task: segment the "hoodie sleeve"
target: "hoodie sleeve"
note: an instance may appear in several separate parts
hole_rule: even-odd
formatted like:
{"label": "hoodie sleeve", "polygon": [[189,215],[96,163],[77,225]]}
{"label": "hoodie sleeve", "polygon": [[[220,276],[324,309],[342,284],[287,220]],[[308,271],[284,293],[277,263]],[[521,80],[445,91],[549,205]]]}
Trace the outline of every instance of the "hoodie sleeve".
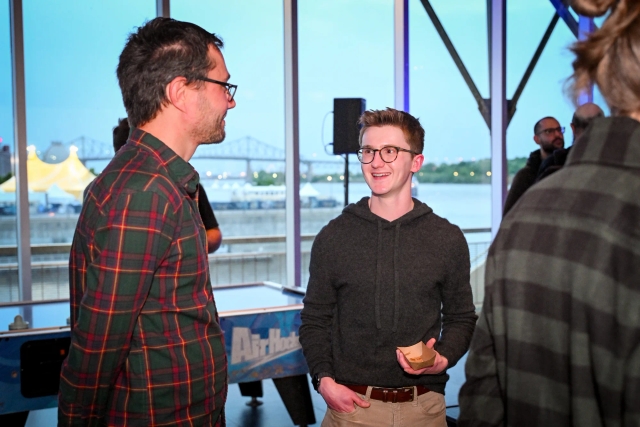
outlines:
{"label": "hoodie sleeve", "polygon": [[475,327],[477,318],[470,284],[470,260],[468,246],[463,234],[456,226],[450,237],[450,243],[448,247],[446,279],[442,287],[442,327],[441,338],[435,347],[437,351],[448,359],[449,364],[448,368],[452,368],[468,350]]}
{"label": "hoodie sleeve", "polygon": [[327,373],[334,377],[332,350],[331,329],[337,299],[333,276],[326,267],[331,265],[330,255],[332,252],[327,247],[326,233],[320,232],[316,238],[312,247],[309,270],[310,276],[304,300],[304,306],[301,312],[301,325],[299,331],[299,338],[311,375],[318,373]]}

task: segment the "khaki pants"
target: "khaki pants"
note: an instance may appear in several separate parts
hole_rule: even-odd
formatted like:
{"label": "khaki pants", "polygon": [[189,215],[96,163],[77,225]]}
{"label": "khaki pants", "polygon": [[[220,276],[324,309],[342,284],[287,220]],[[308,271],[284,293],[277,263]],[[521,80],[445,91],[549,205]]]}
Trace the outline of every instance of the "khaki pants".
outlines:
{"label": "khaki pants", "polygon": [[367,395],[359,395],[372,405],[366,409],[355,405],[355,411],[348,413],[340,413],[328,408],[320,427],[347,427],[356,426],[379,427],[410,427],[414,426],[425,427],[446,427],[446,411],[444,395],[434,392],[428,392],[409,402],[393,403],[370,399],[371,387],[367,387]]}

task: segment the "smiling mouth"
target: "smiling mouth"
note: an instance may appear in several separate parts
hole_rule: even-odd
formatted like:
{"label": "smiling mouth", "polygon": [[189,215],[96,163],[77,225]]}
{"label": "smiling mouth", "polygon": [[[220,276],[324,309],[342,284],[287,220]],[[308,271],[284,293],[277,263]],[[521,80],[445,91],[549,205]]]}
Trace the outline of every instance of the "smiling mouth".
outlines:
{"label": "smiling mouth", "polygon": [[372,176],[375,178],[379,178],[383,177],[388,176],[391,174],[389,173],[372,173]]}

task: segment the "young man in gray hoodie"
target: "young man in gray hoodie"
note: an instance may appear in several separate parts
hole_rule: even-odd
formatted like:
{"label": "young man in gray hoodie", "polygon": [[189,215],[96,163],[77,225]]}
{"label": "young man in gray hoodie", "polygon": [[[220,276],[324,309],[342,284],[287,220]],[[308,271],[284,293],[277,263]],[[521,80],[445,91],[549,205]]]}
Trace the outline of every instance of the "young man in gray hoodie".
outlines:
{"label": "young man in gray hoodie", "polygon": [[[329,406],[321,427],[361,425],[374,426],[446,426],[444,392],[447,377],[446,370],[456,364],[468,349],[477,318],[469,282],[470,265],[468,246],[460,229],[437,215],[425,204],[411,197],[411,178],[423,164],[424,130],[418,120],[407,113],[389,108],[365,112],[360,119],[361,128],[359,158],[371,195],[345,208],[343,213],[323,228],[314,241],[310,265],[310,278],[301,315],[300,340],[316,388]],[[437,351],[434,366],[414,371],[397,347],[410,346],[421,341]]]}

